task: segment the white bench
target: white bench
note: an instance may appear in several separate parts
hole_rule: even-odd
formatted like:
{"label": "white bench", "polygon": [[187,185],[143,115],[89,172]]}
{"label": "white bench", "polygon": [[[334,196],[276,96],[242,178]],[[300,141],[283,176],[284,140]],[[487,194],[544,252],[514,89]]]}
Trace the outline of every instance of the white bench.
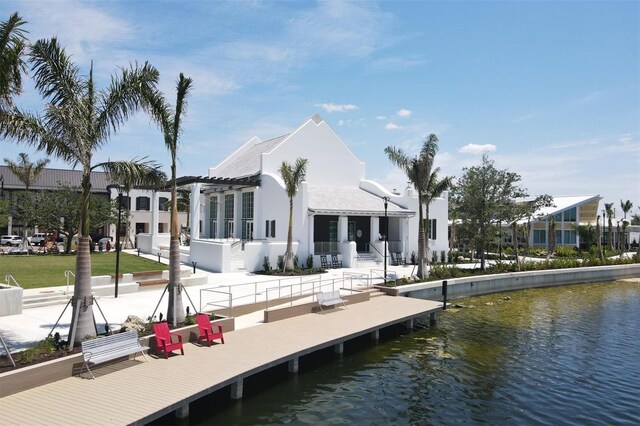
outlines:
{"label": "white bench", "polygon": [[150,348],[140,344],[135,330],[128,331],[99,338],[81,342],[84,363],[80,373],[81,374],[85,366],[94,380],[95,377],[89,368],[89,363],[96,364],[127,356],[133,354],[142,353],[147,361],[144,351]]}
{"label": "white bench", "polygon": [[323,306],[332,306],[336,305],[341,304],[346,308],[344,301],[341,297],[339,291],[333,291],[329,292],[325,292],[317,294],[317,301],[321,311]]}

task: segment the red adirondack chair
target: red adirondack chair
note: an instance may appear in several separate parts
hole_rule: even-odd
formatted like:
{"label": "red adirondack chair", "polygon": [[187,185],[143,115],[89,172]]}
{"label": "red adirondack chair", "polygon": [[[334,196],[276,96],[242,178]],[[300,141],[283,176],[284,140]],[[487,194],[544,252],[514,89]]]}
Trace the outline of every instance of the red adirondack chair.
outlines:
{"label": "red adirondack chair", "polygon": [[200,336],[197,341],[206,340],[209,347],[214,339],[221,339],[221,343],[224,344],[224,339],[222,329],[223,329],[222,325],[216,324],[215,326],[218,331],[214,332],[213,328],[208,315],[203,313],[196,314],[196,319]]}
{"label": "red adirondack chair", "polygon": [[[178,349],[180,349],[182,355],[184,355],[184,352],[182,340],[182,336],[174,333],[170,333],[169,328],[167,322],[160,322],[158,323],[154,323],[153,327],[157,344],[158,351],[163,351],[165,354],[165,358],[168,358],[168,353]],[[172,341],[172,336],[176,336],[178,340],[177,342]]]}

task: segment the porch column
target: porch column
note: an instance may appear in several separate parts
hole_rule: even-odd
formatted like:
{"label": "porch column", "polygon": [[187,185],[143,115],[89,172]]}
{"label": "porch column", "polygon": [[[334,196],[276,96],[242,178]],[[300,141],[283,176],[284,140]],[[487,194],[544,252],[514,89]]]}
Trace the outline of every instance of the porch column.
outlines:
{"label": "porch column", "polygon": [[254,225],[253,236],[254,239],[260,239],[264,237],[265,233],[263,226],[264,226],[262,214],[262,209],[256,206],[262,206],[262,192],[260,187],[255,187],[253,190],[254,194],[254,198],[253,221]]}
{"label": "porch column", "polygon": [[190,231],[191,239],[196,239],[200,238],[200,197],[201,183],[195,183],[191,185],[190,202],[190,207],[191,229]]}
{"label": "porch column", "polygon": [[150,231],[151,237],[151,249],[156,248],[158,244],[157,245],[157,240],[159,224],[159,199],[157,191],[152,191],[151,198],[151,227]]}
{"label": "porch column", "polygon": [[338,241],[342,242],[346,242],[348,239],[348,217],[346,216],[339,216],[338,223]]}
{"label": "porch column", "polygon": [[315,216],[313,215],[309,215],[308,218],[308,225],[309,223],[308,232],[308,253],[312,255],[316,254],[315,253],[314,240],[314,224]]}
{"label": "porch column", "polygon": [[372,216],[370,221],[371,223],[371,231],[370,242],[375,242],[379,240],[379,236],[380,232],[379,228],[380,226],[380,218],[377,216]]}
{"label": "porch column", "polygon": [[216,233],[215,238],[220,239],[224,238],[224,220],[223,216],[224,210],[223,204],[224,204],[224,193],[219,193],[216,195],[217,199],[217,210],[216,229]]}

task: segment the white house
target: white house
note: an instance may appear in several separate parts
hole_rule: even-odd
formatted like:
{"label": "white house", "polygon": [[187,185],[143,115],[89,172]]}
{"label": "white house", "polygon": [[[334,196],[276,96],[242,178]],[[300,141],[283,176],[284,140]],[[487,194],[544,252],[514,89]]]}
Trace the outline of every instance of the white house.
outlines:
{"label": "white house", "polygon": [[[386,236],[388,253],[399,253],[408,259],[412,252],[418,252],[418,199],[410,187],[400,194],[390,192],[377,183],[366,179],[364,163],[359,161],[322,118],[316,114],[290,134],[263,141],[255,136],[218,165],[210,169],[207,177],[184,177],[177,180],[180,185],[190,185],[192,193],[192,236],[188,260],[183,254],[183,260],[199,262],[197,266],[226,273],[235,266],[251,271],[261,270],[265,256],[274,267],[279,256],[285,253],[288,228],[289,202],[278,170],[284,161],[292,164],[300,157],[308,160],[306,175],[294,200],[293,223],[294,253],[302,265],[310,254],[316,266],[320,266],[320,254],[337,254],[345,267],[356,266],[357,259],[366,256],[382,259]],[[448,200],[447,194],[430,205],[431,232],[430,250],[439,252],[448,250],[447,226]],[[139,237],[147,251],[155,253],[159,247],[152,242],[153,235]],[[386,212],[383,197],[388,197]]]}

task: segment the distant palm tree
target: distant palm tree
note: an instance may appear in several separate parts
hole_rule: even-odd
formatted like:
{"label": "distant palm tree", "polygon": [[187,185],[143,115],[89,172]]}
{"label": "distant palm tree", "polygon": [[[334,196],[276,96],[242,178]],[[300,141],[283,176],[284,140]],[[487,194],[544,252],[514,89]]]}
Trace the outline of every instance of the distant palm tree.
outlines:
{"label": "distant palm tree", "polygon": [[22,92],[22,74],[26,72],[26,65],[23,59],[25,51],[26,43],[25,30],[21,27],[26,23],[16,11],[10,16],[8,20],[0,23],[0,110],[12,108],[13,104],[12,98]]}
{"label": "distant palm tree", "polygon": [[300,184],[306,173],[306,168],[308,163],[308,159],[298,158],[294,166],[293,166],[285,161],[283,161],[279,170],[281,176],[284,182],[286,192],[289,199],[289,219],[287,241],[287,246],[285,256],[284,270],[294,270],[294,257],[292,249],[293,212],[293,200],[297,193]]}
{"label": "distant palm tree", "polygon": [[626,219],[627,213],[632,209],[633,205],[633,204],[630,200],[626,200],[624,203],[621,199],[620,201],[620,205],[622,210],[624,214],[624,219]]}
{"label": "distant palm tree", "polygon": [[[438,137],[434,134],[430,134],[425,139],[421,151],[416,157],[412,157],[405,153],[402,149],[390,146],[386,147],[384,150],[391,162],[398,166],[406,175],[408,179],[415,188],[418,194],[419,215],[418,224],[418,268],[417,275],[424,279],[428,276],[428,264],[427,241],[425,234],[425,220],[422,207],[425,204],[427,199],[431,200],[440,194],[447,188],[450,183],[450,178],[446,178],[441,181],[437,180],[437,174],[440,169],[433,169],[434,158],[438,150]],[[428,206],[427,204],[426,219],[428,221]]]}
{"label": "distant palm tree", "polygon": [[90,241],[89,233],[90,227],[89,219],[92,171],[99,168],[116,176],[130,176],[132,181],[139,182],[147,173],[157,173],[157,164],[146,161],[111,161],[93,164],[93,156],[101,148],[143,101],[141,92],[153,90],[158,80],[158,71],[146,62],[143,66],[134,65],[122,69],[119,77],[113,77],[109,88],[105,90],[95,90],[92,65],[87,76],[80,75],[78,68],[59,44],[56,38],[48,40],[39,40],[31,47],[30,58],[36,88],[46,101],[43,117],[16,110],[2,116],[0,135],[31,145],[50,156],[57,157],[82,169],[78,246],[76,260],[76,283],[74,287],[72,319],[69,334],[70,345],[78,344],[88,336],[96,336],[96,330],[92,307]]}
{"label": "distant palm tree", "polygon": [[167,321],[176,326],[178,322],[184,321],[185,317],[182,299],[182,289],[180,281],[180,257],[179,238],[180,232],[178,220],[178,194],[176,180],[176,165],[179,137],[182,131],[182,123],[183,115],[186,114],[187,101],[193,81],[180,73],[177,83],[177,90],[175,110],[166,100],[163,94],[158,90],[151,90],[145,94],[148,111],[153,119],[158,125],[163,134],[165,145],[171,157],[171,175],[170,179],[171,185],[170,232],[170,249],[169,260],[170,264],[169,287],[169,298],[167,314]]}
{"label": "distant palm tree", "polygon": [[614,214],[614,209],[613,207],[614,203],[606,203],[604,204],[605,208],[605,211],[608,218],[608,239],[607,237],[608,242],[609,250],[613,250],[613,224],[612,220],[615,215]]}
{"label": "distant palm tree", "polygon": [[[36,182],[39,176],[44,170],[46,166],[50,161],[50,159],[39,160],[35,163],[32,163],[29,159],[28,154],[24,153],[19,153],[19,158],[17,162],[15,162],[7,158],[3,158],[5,163],[8,167],[25,186],[25,191],[28,191],[31,185]],[[25,222],[23,225],[23,238],[22,247],[26,249],[28,248],[27,230],[29,224]]]}
{"label": "distant palm tree", "polygon": [[27,192],[32,184],[33,185],[50,161],[50,159],[39,160],[35,163],[32,163],[29,159],[28,153],[19,153],[19,158],[17,162],[15,162],[7,158],[4,158],[4,162],[9,168],[24,185]]}

